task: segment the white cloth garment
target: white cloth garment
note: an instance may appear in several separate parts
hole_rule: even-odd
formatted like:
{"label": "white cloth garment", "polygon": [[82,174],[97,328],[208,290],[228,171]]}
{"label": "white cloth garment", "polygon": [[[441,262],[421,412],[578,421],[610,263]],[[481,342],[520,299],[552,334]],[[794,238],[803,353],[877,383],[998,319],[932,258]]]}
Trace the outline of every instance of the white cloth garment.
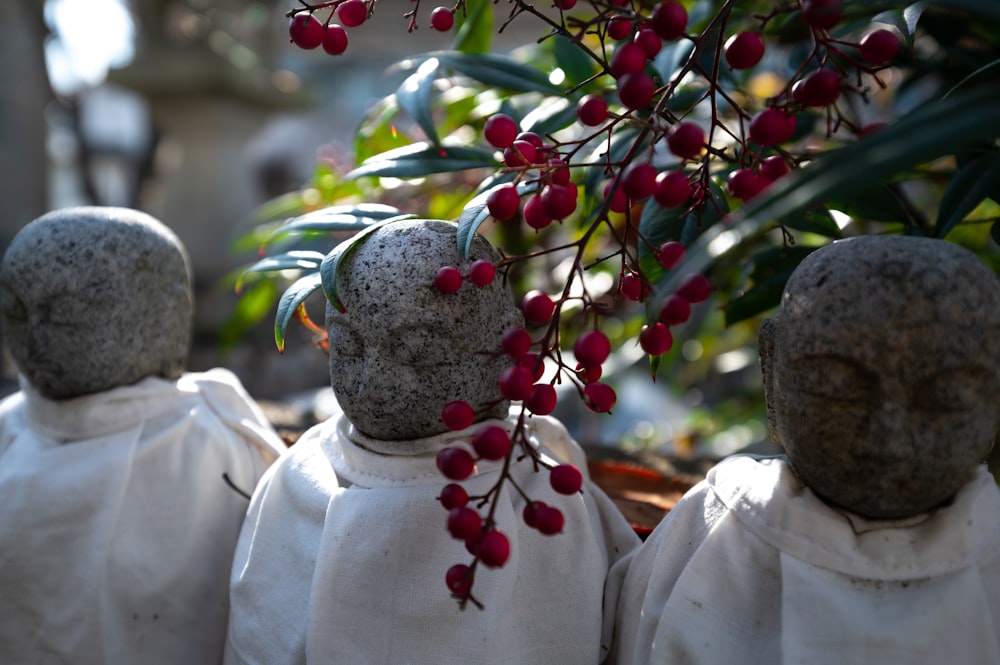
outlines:
{"label": "white cloth garment", "polygon": [[133,385],[62,401],[44,399],[22,380],[22,390],[0,403],[0,664],[7,665],[205,665],[221,663],[228,611],[228,574],[238,533],[249,502],[224,483],[223,474],[248,493],[284,446],[233,374],[220,368],[204,373],[190,373],[175,381],[149,377]]}
{"label": "white cloth garment", "polygon": [[633,555],[619,564],[609,578],[609,595],[620,590],[613,662],[622,665],[662,663],[691,664],[843,665],[848,664],[1000,664],[1000,490],[984,466],[948,505],[921,516],[900,520],[868,520],[826,505],[798,480],[785,459],[742,456],[723,461],[686,495]]}
{"label": "white cloth garment", "polygon": [[[239,543],[232,577],[231,612],[226,662],[232,665],[335,664],[370,665],[478,665],[509,664],[582,665],[599,662],[604,653],[601,636],[603,587],[610,565],[639,543],[636,536],[610,499],[587,479],[582,494],[559,496],[549,487],[548,472],[535,473],[528,459],[513,464],[512,476],[529,497],[559,508],[566,515],[563,533],[547,537],[525,525],[521,516],[526,501],[506,483],[497,504],[495,520],[511,541],[511,556],[503,568],[478,568],[472,593],[486,606],[482,611],[470,604],[463,611],[445,586],[445,573],[452,564],[468,564],[473,557],[445,531],[447,514],[436,498],[448,480],[435,468],[435,453],[445,446],[467,447],[471,432],[490,422],[513,430],[513,420],[484,422],[465,430],[408,442],[375,441],[361,434],[343,417],[330,419],[308,431],[258,485]],[[556,420],[535,417],[530,420],[530,440],[550,460],[574,463],[586,474],[584,453]],[[470,495],[485,493],[498,479],[502,462],[479,461],[477,473],[462,483]]]}

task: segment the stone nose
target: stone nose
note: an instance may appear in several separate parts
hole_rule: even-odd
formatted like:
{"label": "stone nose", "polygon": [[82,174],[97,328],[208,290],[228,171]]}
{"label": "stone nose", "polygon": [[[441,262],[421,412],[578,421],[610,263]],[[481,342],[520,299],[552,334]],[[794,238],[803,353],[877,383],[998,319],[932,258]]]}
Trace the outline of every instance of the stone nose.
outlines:
{"label": "stone nose", "polygon": [[903,405],[894,399],[885,399],[875,405],[871,411],[869,432],[872,444],[889,454],[893,452],[909,452],[913,450],[916,441],[915,430],[916,425],[914,415]]}

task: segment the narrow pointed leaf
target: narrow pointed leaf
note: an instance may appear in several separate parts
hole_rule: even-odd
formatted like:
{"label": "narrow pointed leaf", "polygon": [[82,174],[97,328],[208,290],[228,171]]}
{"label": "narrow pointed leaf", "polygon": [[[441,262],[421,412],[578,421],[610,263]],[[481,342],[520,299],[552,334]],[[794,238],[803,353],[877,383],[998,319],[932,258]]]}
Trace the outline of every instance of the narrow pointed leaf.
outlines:
{"label": "narrow pointed leaf", "polygon": [[439,146],[440,142],[431,112],[431,99],[435,81],[439,71],[439,61],[435,58],[431,58],[424,61],[417,69],[415,73],[406,78],[396,91],[396,99],[400,106],[411,116],[434,146]]}
{"label": "narrow pointed leaf", "polygon": [[292,284],[282,295],[279,301],[275,321],[275,341],[279,352],[284,352],[285,332],[298,307],[313,293],[321,287],[321,277],[319,272],[314,272],[304,276]]}
{"label": "narrow pointed leaf", "polygon": [[554,39],[554,53],[557,66],[561,68],[565,74],[568,85],[575,86],[590,78],[596,71],[596,62],[588,56],[579,45],[562,35],[556,35]]}
{"label": "narrow pointed leaf", "polygon": [[499,88],[515,92],[539,92],[545,94],[562,94],[562,90],[549,82],[547,74],[536,68],[521,62],[509,56],[493,53],[470,54],[454,51],[434,51],[405,61],[398,66],[403,69],[412,68],[428,58],[437,58],[443,66],[451,68],[489,87]]}
{"label": "narrow pointed leaf", "polygon": [[374,223],[402,214],[400,210],[392,206],[374,203],[362,203],[364,204],[333,206],[314,211],[294,218],[272,231],[271,235],[264,244],[269,244],[277,238],[292,234],[311,232],[336,232],[361,230]]}
{"label": "narrow pointed leaf", "polygon": [[293,269],[304,270],[314,270],[318,268],[324,257],[322,253],[314,251],[296,250],[262,259],[243,271],[237,281],[235,289],[239,293],[246,278],[249,273],[269,272]]}
{"label": "narrow pointed leaf", "polygon": [[411,217],[407,216],[387,219],[374,224],[348,239],[341,242],[325,257],[320,266],[319,273],[324,294],[331,305],[340,312],[347,311],[339,296],[337,284],[337,273],[342,261],[350,255],[364,238],[382,226]]}
{"label": "narrow pointed leaf", "polygon": [[498,164],[492,153],[481,149],[459,146],[449,146],[435,147],[422,142],[379,154],[368,159],[346,175],[344,179],[353,179],[366,176],[407,178],[420,177],[433,174],[459,171],[477,168],[496,168]]}
{"label": "narrow pointed leaf", "polygon": [[984,200],[1000,180],[1000,151],[992,150],[959,168],[949,183],[942,198],[933,234],[936,238],[943,238]]}
{"label": "narrow pointed leaf", "polygon": [[459,17],[459,24],[454,45],[454,50],[468,54],[481,54],[489,52],[492,40],[494,13],[492,2],[478,2],[470,10],[467,5],[468,16],[464,18]]}

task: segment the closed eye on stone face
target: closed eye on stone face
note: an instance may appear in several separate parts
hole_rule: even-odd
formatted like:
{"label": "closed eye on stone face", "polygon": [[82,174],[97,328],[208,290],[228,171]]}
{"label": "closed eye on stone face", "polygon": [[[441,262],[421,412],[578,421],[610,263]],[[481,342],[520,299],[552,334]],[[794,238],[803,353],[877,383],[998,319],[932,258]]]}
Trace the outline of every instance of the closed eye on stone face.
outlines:
{"label": "closed eye on stone face", "polygon": [[27,311],[22,301],[9,292],[2,295],[2,311],[5,318],[12,321],[22,322],[27,320]]}
{"label": "closed eye on stone face", "polygon": [[852,359],[829,355],[800,356],[789,363],[781,380],[785,389],[833,401],[848,402],[866,402],[874,398],[878,387],[878,380],[875,374]]}
{"label": "closed eye on stone face", "polygon": [[915,408],[926,412],[955,413],[995,407],[999,389],[995,372],[986,367],[976,366],[967,366],[943,370],[923,378],[915,388],[912,397],[912,403]]}
{"label": "closed eye on stone face", "polygon": [[450,333],[432,324],[400,327],[391,331],[387,351],[393,361],[403,365],[418,367],[432,366],[453,362],[457,351],[458,341],[453,339]]}

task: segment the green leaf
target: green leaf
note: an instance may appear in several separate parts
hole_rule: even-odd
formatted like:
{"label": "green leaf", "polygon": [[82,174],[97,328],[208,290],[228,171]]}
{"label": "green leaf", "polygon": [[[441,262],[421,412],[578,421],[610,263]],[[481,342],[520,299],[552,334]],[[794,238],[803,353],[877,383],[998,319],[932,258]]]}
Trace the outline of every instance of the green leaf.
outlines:
{"label": "green leaf", "polygon": [[727,326],[750,318],[778,306],[786,283],[794,270],[804,258],[818,248],[814,247],[793,246],[795,247],[774,247],[766,249],[753,257],[754,267],[750,276],[752,286],[730,302],[725,308],[725,322]]}
{"label": "green leaf", "polygon": [[885,11],[878,14],[871,19],[874,22],[887,24],[895,28],[903,37],[907,47],[912,47],[915,33],[920,17],[929,4],[924,1],[919,1],[903,9],[894,9]]}
{"label": "green leaf", "polygon": [[828,208],[842,212],[853,218],[871,221],[896,222],[907,218],[908,214],[892,191],[884,185],[879,185],[852,192],[849,196],[831,196],[827,203]]}
{"label": "green leaf", "polygon": [[238,279],[235,288],[238,293],[241,289],[246,277],[249,273],[270,272],[293,269],[302,270],[317,270],[325,255],[317,251],[296,250],[259,260],[244,271]]}
{"label": "green leaf", "polygon": [[433,57],[420,64],[415,73],[406,78],[396,91],[396,99],[399,104],[416,122],[434,146],[440,146],[440,141],[433,120],[431,110],[431,98],[439,68],[439,61]]}
{"label": "green leaf", "polygon": [[407,178],[421,177],[437,173],[451,172],[483,167],[496,168],[498,164],[492,153],[481,149],[461,146],[447,146],[435,147],[423,142],[420,142],[378,154],[364,161],[356,168],[344,176],[346,180],[367,176]]}
{"label": "green leaf", "polygon": [[326,255],[320,266],[319,274],[324,293],[328,301],[338,311],[343,312],[347,310],[339,297],[337,282],[337,274],[342,261],[348,257],[359,245],[362,240],[382,226],[404,219],[399,217],[395,217],[375,223],[362,231],[335,246],[333,250]]}
{"label": "green leaf", "polygon": [[996,243],[1000,244],[1000,221],[995,222],[991,225],[990,234],[992,238]]}
{"label": "green leaf", "polygon": [[539,92],[550,95],[561,95],[563,90],[549,82],[547,74],[538,69],[507,56],[493,53],[470,54],[452,51],[436,51],[409,58],[398,65],[402,70],[410,69],[431,58],[437,58],[442,66],[449,67],[489,87],[503,89],[516,92]]}
{"label": "green leaf", "polygon": [[654,59],[653,66],[662,81],[667,82],[671,81],[674,76],[689,57],[694,47],[693,42],[683,39],[665,45]]}
{"label": "green leaf", "polygon": [[964,87],[980,75],[993,68],[1000,66],[1000,57],[978,68],[974,71],[966,76],[949,90],[943,97],[947,97],[958,90]]}
{"label": "green leaf", "polygon": [[[462,212],[458,220],[457,238],[459,253],[462,258],[468,258],[474,236],[482,223],[490,216],[487,206],[488,199],[493,190],[507,183],[498,182],[487,190],[481,192],[468,203]],[[519,195],[523,196],[538,190],[538,181],[527,183],[518,183],[517,188]]]}
{"label": "green leaf", "polygon": [[389,95],[376,102],[366,114],[360,126],[354,142],[354,151],[356,160],[365,160],[380,153],[393,149],[406,139],[400,137],[396,129],[394,120],[399,111],[400,107],[394,95]]}
{"label": "green leaf", "polygon": [[310,232],[326,233],[362,230],[374,223],[403,214],[399,209],[388,205],[373,203],[362,203],[364,204],[333,206],[311,212],[292,219],[272,231],[264,245],[286,235]]}
{"label": "green leaf", "polygon": [[557,66],[566,74],[566,82],[570,87],[574,87],[586,81],[596,73],[596,64],[594,60],[587,56],[579,45],[563,35],[556,35],[554,39],[554,53]]}
{"label": "green leaf", "polygon": [[577,120],[576,105],[571,99],[560,97],[538,106],[525,115],[520,124],[523,131],[531,131],[543,136],[565,128]]}
{"label": "green leaf", "polygon": [[292,284],[282,295],[279,301],[275,321],[275,342],[279,352],[283,352],[284,348],[285,332],[296,310],[311,294],[319,289],[322,282],[320,272],[313,272],[302,277]]}
{"label": "green leaf", "polygon": [[[459,24],[454,45],[454,50],[469,54],[480,54],[489,52],[491,46],[494,16],[493,3],[489,2],[479,2],[474,4],[471,12],[467,17],[457,16]],[[468,11],[468,4],[465,9]]]}
{"label": "green leaf", "polygon": [[783,225],[789,228],[809,233],[813,233],[833,239],[838,239],[844,236],[828,210],[823,210],[806,210],[790,216],[783,221]]}
{"label": "green leaf", "polygon": [[230,315],[219,330],[217,337],[219,347],[223,350],[229,350],[236,346],[246,333],[252,329],[268,315],[277,297],[277,287],[273,281],[262,281],[243,292]]}
{"label": "green leaf", "polygon": [[992,150],[957,170],[944,193],[938,212],[938,216],[933,233],[934,237],[943,238],[987,197],[1000,179],[1000,151]]}

